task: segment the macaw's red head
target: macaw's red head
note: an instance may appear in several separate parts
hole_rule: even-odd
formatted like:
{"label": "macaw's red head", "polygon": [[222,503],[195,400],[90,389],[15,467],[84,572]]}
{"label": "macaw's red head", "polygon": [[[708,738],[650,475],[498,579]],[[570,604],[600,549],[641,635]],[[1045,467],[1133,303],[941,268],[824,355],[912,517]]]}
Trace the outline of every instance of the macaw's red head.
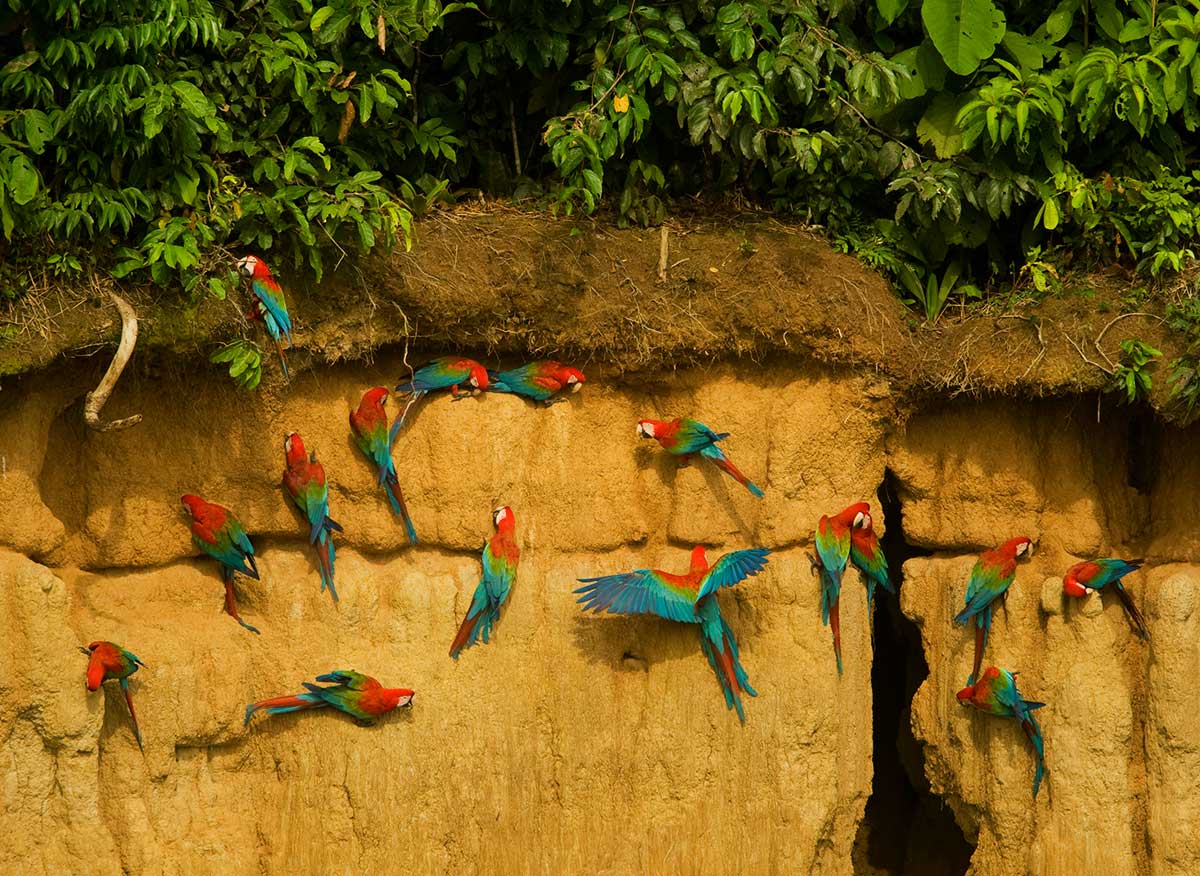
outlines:
{"label": "macaw's red head", "polygon": [[194,518],[198,516],[200,509],[204,507],[205,501],[198,496],[191,494],[186,494],[181,497],[181,501],[190,516]]}
{"label": "macaw's red head", "polygon": [[402,689],[384,689],[383,693],[388,702],[392,703],[388,708],[389,711],[396,708],[402,708],[411,706],[415,693],[413,690],[400,688]]}
{"label": "macaw's red head", "polygon": [[495,509],[493,512],[493,520],[495,528],[499,531],[507,530],[512,531],[515,526],[515,520],[511,508],[507,506],[503,506]]}
{"label": "macaw's red head", "polygon": [[859,503],[859,505],[853,506],[857,508],[861,506],[861,510],[857,512],[852,522],[852,528],[863,532],[868,535],[873,534],[873,523],[868,503]]}
{"label": "macaw's red head", "polygon": [[1093,589],[1080,582],[1078,578],[1090,564],[1086,562],[1082,562],[1071,567],[1064,576],[1063,581],[1063,591],[1065,595],[1078,598],[1086,596],[1093,592]]}
{"label": "macaw's red head", "polygon": [[861,528],[864,524],[868,527],[870,526],[869,503],[859,502],[848,507],[833,518],[846,528]]}
{"label": "macaw's red head", "polygon": [[964,688],[957,692],[956,696],[959,703],[963,705],[978,705],[986,699],[993,683],[999,678],[1000,670],[994,665],[984,670],[975,683]]}
{"label": "macaw's red head", "polygon": [[578,392],[581,388],[586,379],[582,371],[573,367],[565,366],[559,366],[556,373],[556,378],[566,386],[570,388],[571,392]]}
{"label": "macaw's red head", "polygon": [[254,255],[248,255],[237,262],[237,269],[242,275],[248,279],[266,280],[272,278],[271,271],[261,259]]}
{"label": "macaw's red head", "polygon": [[1019,559],[1030,556],[1033,551],[1033,543],[1031,539],[1022,536],[1010,539],[1000,546],[999,551],[1006,556],[1015,559]]}
{"label": "macaw's red head", "polygon": [[284,445],[286,461],[289,466],[306,461],[306,450],[301,436],[295,432],[291,432],[285,438]]}
{"label": "macaw's red head", "polygon": [[468,382],[474,389],[485,390],[489,387],[489,380],[487,370],[479,363],[469,359],[465,359],[461,361],[469,370]]}
{"label": "macaw's red head", "polygon": [[696,545],[692,550],[690,560],[690,572],[704,572],[709,568],[706,556],[706,549],[704,545]]}
{"label": "macaw's red head", "polygon": [[89,691],[96,691],[103,681],[105,670],[101,656],[96,653],[97,649],[105,643],[97,641],[90,643],[86,649],[80,650],[89,655],[89,661],[86,673],[86,686]]}
{"label": "macaw's red head", "polygon": [[384,387],[375,387],[365,392],[362,398],[362,404],[373,407],[376,406],[382,406],[389,394],[389,390]]}
{"label": "macaw's red head", "polygon": [[644,419],[637,422],[637,433],[640,437],[647,438],[658,438],[662,432],[663,427],[667,425],[662,421],[650,419]]}

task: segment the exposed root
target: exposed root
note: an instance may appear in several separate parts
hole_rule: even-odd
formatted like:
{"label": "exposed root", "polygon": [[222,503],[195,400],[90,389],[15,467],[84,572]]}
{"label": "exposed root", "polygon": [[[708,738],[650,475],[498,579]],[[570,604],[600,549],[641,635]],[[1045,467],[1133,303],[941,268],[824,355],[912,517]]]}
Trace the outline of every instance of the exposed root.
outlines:
{"label": "exposed root", "polygon": [[115,292],[107,292],[119,310],[122,321],[122,333],[116,354],[96,389],[87,395],[84,410],[84,419],[89,427],[100,432],[115,431],[131,427],[141,422],[143,416],[139,414],[105,423],[100,421],[100,412],[113,391],[118,380],[134,351],[138,334],[138,323],[136,315],[131,305]]}

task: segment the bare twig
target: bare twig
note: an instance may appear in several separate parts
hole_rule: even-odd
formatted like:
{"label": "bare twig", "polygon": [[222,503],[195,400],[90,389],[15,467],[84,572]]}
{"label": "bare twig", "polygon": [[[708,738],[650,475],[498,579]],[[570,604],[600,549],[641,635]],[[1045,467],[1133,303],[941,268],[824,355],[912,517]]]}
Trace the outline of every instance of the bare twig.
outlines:
{"label": "bare twig", "polygon": [[136,314],[130,304],[114,292],[107,292],[120,312],[122,323],[122,333],[116,354],[96,389],[87,395],[84,410],[84,419],[88,426],[97,431],[103,432],[121,430],[141,423],[142,415],[138,414],[103,424],[99,418],[100,412],[114,389],[135,348],[138,332],[138,324]]}
{"label": "bare twig", "polygon": [[515,176],[519,178],[522,174],[522,164],[519,149],[519,144],[515,114],[514,104],[510,96],[508,104],[513,154],[515,169]]}
{"label": "bare twig", "polygon": [[660,282],[665,283],[667,279],[669,244],[669,232],[668,228],[664,223],[661,228],[658,269],[658,277]]}
{"label": "bare twig", "polygon": [[1090,365],[1100,370],[1109,376],[1113,376],[1114,370],[1088,358],[1079,345],[1065,330],[1062,334],[1076,351],[1085,363]]}

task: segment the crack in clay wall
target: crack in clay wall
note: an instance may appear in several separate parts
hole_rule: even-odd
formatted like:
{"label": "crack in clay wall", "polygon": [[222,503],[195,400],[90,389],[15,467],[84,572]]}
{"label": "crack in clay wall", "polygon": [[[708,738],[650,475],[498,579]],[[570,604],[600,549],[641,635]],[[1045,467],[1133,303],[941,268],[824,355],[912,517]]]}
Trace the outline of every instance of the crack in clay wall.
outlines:
{"label": "crack in clay wall", "polygon": [[[582,396],[544,411],[512,398],[430,402],[398,442],[396,458],[423,544],[411,550],[349,440],[346,417],[363,390],[400,374],[398,357],[300,375],[283,391],[247,395],[205,375],[130,373],[111,404],[113,417],[142,411],[146,421],[131,432],[94,435],[74,423],[95,368],[72,364],[4,386],[0,528],[0,690],[2,870],[22,874],[338,872],[351,859],[362,872],[386,872],[398,859],[415,872],[792,873],[849,874],[872,783],[871,653],[863,590],[851,579],[842,601],[846,674],[838,678],[805,553],[817,516],[874,493],[891,468],[909,542],[934,553],[906,561],[899,607],[919,632],[929,675],[914,697],[910,719],[932,793],[943,798],[975,849],[972,874],[1110,872],[1182,875],[1199,863],[1200,796],[1190,781],[1199,766],[1194,597],[1200,542],[1188,519],[1197,468],[1193,431],[1163,430],[1157,441],[1161,475],[1145,496],[1127,484],[1128,413],[1108,410],[1097,427],[1095,400],[951,402],[915,413],[876,376],[807,365],[724,365],[609,383],[597,368]],[[745,727],[725,707],[692,630],[650,618],[584,618],[571,595],[575,577],[643,566],[682,567],[695,541],[724,549],[760,544],[775,550],[768,571],[720,596],[758,697],[748,701]],[[1036,805],[1029,799],[1030,759],[1016,725],[964,712],[953,700],[971,663],[971,636],[950,624],[976,552],[1020,531],[1040,542],[997,620],[987,659],[1020,671],[1026,695],[1042,699],[1050,779]],[[337,666],[351,666],[418,691],[413,709],[367,731],[328,715],[287,715],[241,728],[243,705]],[[264,632],[253,638],[220,612],[221,590],[213,564],[194,558],[177,501],[188,490],[234,507],[256,537],[264,580],[241,584],[242,612]],[[284,434],[295,429],[319,452],[332,481],[331,508],[341,524],[338,607],[322,594],[298,524],[278,488]],[[495,498],[513,505],[523,554],[517,585],[493,643],[452,661],[444,654],[479,574],[477,554]],[[632,430],[638,417],[690,414],[732,433],[730,455],[768,490],[761,503],[715,472],[676,466]],[[1152,627],[1151,647],[1134,641],[1118,605],[1064,605],[1057,577],[1074,558],[1106,551],[1143,553],[1149,564],[1130,584]],[[149,664],[133,683],[147,745],[141,756],[116,698],[83,693],[81,643],[102,638],[125,643]]]}

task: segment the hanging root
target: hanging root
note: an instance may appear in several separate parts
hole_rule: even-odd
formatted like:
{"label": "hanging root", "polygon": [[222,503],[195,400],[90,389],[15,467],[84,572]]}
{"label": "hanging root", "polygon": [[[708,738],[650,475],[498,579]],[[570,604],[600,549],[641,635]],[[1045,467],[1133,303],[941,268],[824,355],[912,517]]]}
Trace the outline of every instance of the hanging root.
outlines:
{"label": "hanging root", "polygon": [[110,290],[109,295],[117,306],[122,320],[122,332],[118,348],[114,357],[97,388],[86,396],[84,411],[84,420],[90,428],[102,432],[121,430],[135,425],[141,422],[143,416],[139,414],[105,423],[100,421],[100,411],[106,403],[135,348],[138,331],[138,325],[136,315],[131,305],[118,295]]}

